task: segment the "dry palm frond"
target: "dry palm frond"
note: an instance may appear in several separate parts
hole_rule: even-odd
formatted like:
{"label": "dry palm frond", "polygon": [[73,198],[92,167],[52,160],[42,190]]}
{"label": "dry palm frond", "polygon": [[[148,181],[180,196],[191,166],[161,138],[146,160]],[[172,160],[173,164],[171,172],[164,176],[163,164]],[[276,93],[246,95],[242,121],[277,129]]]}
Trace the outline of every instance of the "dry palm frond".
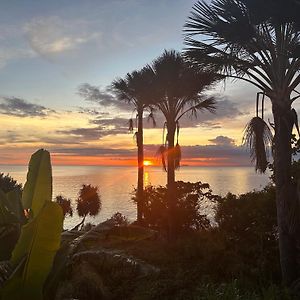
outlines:
{"label": "dry palm frond", "polygon": [[177,139],[176,140],[178,145],[179,138],[180,126],[178,120],[176,123],[176,131]]}
{"label": "dry palm frond", "polygon": [[157,123],[156,125],[156,122],[153,112],[151,111],[148,116],[148,121],[151,121],[154,128],[155,126],[156,128]]}
{"label": "dry palm frond", "polygon": [[254,117],[247,125],[244,132],[243,144],[248,146],[250,150],[250,154],[252,161],[256,161],[256,171],[261,172],[259,173],[264,173],[267,167],[268,163],[267,158],[268,154],[267,147],[272,143],[273,137],[269,127],[260,117]]}
{"label": "dry palm frond", "polygon": [[166,156],[167,150],[165,146],[163,145],[161,145],[157,151],[156,155],[161,157],[161,159],[163,167],[164,170],[167,171],[166,160]]}
{"label": "dry palm frond", "polygon": [[179,144],[178,145],[178,141],[177,143],[173,150],[174,152],[174,163],[175,169],[179,169],[180,168],[181,154],[181,148]]}
{"label": "dry palm frond", "polygon": [[179,138],[180,126],[178,120],[176,123],[176,134],[177,136],[176,141],[176,145],[173,150],[174,154],[174,165],[175,169],[179,169],[180,168],[181,156],[181,148],[179,144]]}
{"label": "dry palm frond", "polygon": [[136,142],[137,147],[138,145],[138,132],[135,132],[133,136],[133,138]]}
{"label": "dry palm frond", "polygon": [[291,110],[293,115],[294,123],[295,126],[299,137],[300,137],[300,134],[298,122],[298,118],[297,113],[295,109],[293,109]]}
{"label": "dry palm frond", "polygon": [[132,132],[133,132],[133,128],[134,130],[133,125],[133,119],[131,119],[133,118],[129,119],[128,126],[129,124],[129,131]]}
{"label": "dry palm frond", "polygon": [[166,134],[167,128],[167,124],[165,121],[163,128],[162,143],[163,146],[164,144],[166,148],[167,140],[167,132]]}

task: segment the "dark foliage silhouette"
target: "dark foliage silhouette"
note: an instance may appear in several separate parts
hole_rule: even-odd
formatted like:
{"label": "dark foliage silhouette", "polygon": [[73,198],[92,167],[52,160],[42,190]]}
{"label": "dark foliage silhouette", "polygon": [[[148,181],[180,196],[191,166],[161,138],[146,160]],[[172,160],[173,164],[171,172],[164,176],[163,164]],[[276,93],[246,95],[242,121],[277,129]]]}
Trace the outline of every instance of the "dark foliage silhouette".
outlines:
{"label": "dark foliage silhouette", "polygon": [[90,215],[91,216],[95,216],[100,212],[102,205],[100,197],[98,191],[98,187],[83,184],[79,192],[79,196],[76,201],[76,208],[77,212],[80,217],[83,217],[83,219],[77,226],[79,227],[81,224],[81,229],[84,225],[84,221],[85,223],[86,216]]}
{"label": "dark foliage silhouette", "polygon": [[[279,234],[280,259],[283,279],[287,284],[291,284],[299,279],[299,245],[300,214],[298,194],[296,185],[291,181],[291,165],[292,159],[291,140],[294,124],[298,128],[296,111],[292,107],[293,102],[299,98],[299,93],[294,91],[300,82],[299,66],[300,62],[300,39],[299,32],[300,18],[298,12],[300,7],[298,1],[288,0],[267,1],[249,0],[213,0],[210,4],[200,0],[195,4],[185,27],[186,35],[185,41],[187,48],[185,54],[190,62],[201,69],[207,69],[226,76],[246,81],[258,88],[261,93],[271,100],[274,121],[272,125],[275,132],[273,141],[274,159],[274,173],[276,188],[276,197]],[[252,143],[253,148],[252,152],[257,158],[262,157],[261,151],[263,147],[257,147],[261,143]],[[265,168],[265,161],[261,160],[263,164],[262,172]],[[260,134],[260,138],[264,138],[265,134]]]}
{"label": "dark foliage silhouette", "polygon": [[164,168],[167,172],[169,220],[170,237],[175,236],[174,227],[174,222],[173,218],[176,205],[175,182],[175,170],[180,167],[181,151],[179,143],[180,121],[182,117],[188,114],[196,117],[199,112],[207,111],[212,112],[215,110],[215,101],[213,97],[204,96],[204,92],[220,79],[220,77],[209,72],[200,72],[186,63],[181,54],[172,50],[166,51],[159,57],[152,62],[151,67],[154,73],[153,86],[156,107],[162,112],[166,120],[164,126],[166,130],[166,139],[163,135],[162,145],[158,151],[161,156]]}
{"label": "dark foliage silhouette", "polygon": [[149,117],[153,122],[154,127],[155,123],[153,112],[153,108],[151,105],[152,101],[151,86],[153,74],[150,68],[146,67],[139,71],[134,71],[131,73],[127,73],[124,79],[119,78],[113,81],[112,85],[112,90],[118,99],[126,102],[134,106],[134,110],[136,111],[136,120],[130,119],[129,122],[129,130],[134,132],[134,123],[136,123],[137,129],[135,136],[137,145],[138,171],[138,176],[137,191],[138,195],[137,208],[137,220],[140,225],[143,221],[143,208],[144,202],[143,198],[144,180],[144,158],[143,135],[143,120],[145,111],[149,111]]}
{"label": "dark foliage silhouette", "polygon": [[[173,216],[176,221],[174,224],[176,232],[180,233],[185,232],[196,231],[202,229],[207,229],[211,226],[209,220],[205,214],[207,211],[202,210],[207,206],[212,208],[214,203],[218,198],[218,196],[212,194],[208,184],[199,182],[195,183],[177,181],[175,185],[176,201],[176,205],[173,212]],[[169,212],[168,207],[168,188],[161,186],[146,186],[144,193],[145,200],[144,221],[145,225],[166,232],[168,228],[168,216]],[[134,196],[132,200],[136,201],[136,196]]]}
{"label": "dark foliage silhouette", "polygon": [[18,193],[22,193],[22,184],[20,184],[15,180],[8,174],[0,173],[0,189],[5,193],[7,193],[15,189],[16,189],[20,192]]}
{"label": "dark foliage silhouette", "polygon": [[61,207],[62,208],[64,217],[66,217],[68,214],[71,218],[73,215],[73,211],[71,203],[71,199],[68,199],[61,195],[57,195],[55,200]]}

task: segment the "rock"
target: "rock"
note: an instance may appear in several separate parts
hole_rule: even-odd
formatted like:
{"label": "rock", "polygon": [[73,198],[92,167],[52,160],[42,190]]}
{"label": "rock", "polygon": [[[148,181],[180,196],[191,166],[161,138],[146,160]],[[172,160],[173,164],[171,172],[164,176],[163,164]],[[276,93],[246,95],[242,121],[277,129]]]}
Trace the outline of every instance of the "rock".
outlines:
{"label": "rock", "polygon": [[159,269],[141,260],[128,255],[119,250],[100,248],[101,241],[109,239],[134,240],[140,240],[152,238],[156,236],[156,232],[152,230],[135,225],[123,226],[118,226],[114,220],[110,219],[92,228],[87,232],[77,231],[65,232],[62,234],[64,242],[55,259],[54,265],[46,286],[45,299],[54,299],[58,300],[69,299],[89,300],[96,299],[110,299],[116,288],[123,285],[125,286],[130,282],[134,282],[139,279],[159,273]]}
{"label": "rock", "polygon": [[140,260],[127,255],[121,251],[117,250],[99,249],[101,250],[92,250],[80,252],[73,255],[66,265],[66,276],[64,281],[58,287],[55,299],[58,300],[74,298],[82,300],[111,299],[111,295],[114,293],[113,287],[129,281],[133,282],[141,278],[159,273],[159,269]]}

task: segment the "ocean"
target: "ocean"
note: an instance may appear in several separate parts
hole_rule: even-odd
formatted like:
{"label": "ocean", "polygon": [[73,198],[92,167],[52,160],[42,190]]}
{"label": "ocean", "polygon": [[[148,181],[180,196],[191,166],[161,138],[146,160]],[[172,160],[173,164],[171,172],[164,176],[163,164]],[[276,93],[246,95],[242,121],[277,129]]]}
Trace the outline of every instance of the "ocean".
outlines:
{"label": "ocean", "polygon": [[[53,196],[62,195],[71,199],[75,209],[75,200],[78,196],[79,190],[82,184],[89,184],[98,186],[102,202],[102,209],[98,216],[87,218],[85,222],[97,223],[105,220],[110,217],[116,212],[120,212],[133,221],[136,216],[136,208],[131,199],[131,195],[136,184],[137,180],[137,171],[135,167],[97,166],[53,166]],[[268,184],[270,174],[261,175],[256,173],[253,167],[197,167],[185,166],[176,172],[176,180],[180,180],[194,182],[199,181],[209,183],[214,194],[225,195],[229,192],[240,194],[254,190],[260,190]],[[166,173],[159,167],[150,166],[145,168],[144,180],[146,185],[150,184],[155,185],[166,185]],[[0,165],[0,172],[9,174],[20,183],[24,184],[26,180],[27,166]],[[65,228],[71,228],[80,222],[79,216],[75,213],[72,218],[67,216],[64,224]]]}

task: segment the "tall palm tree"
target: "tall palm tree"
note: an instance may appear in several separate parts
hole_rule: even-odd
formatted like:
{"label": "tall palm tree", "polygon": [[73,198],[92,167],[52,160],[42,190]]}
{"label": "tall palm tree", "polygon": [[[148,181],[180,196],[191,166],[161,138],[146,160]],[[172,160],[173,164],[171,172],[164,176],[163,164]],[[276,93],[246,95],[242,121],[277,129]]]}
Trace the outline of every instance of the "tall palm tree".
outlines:
{"label": "tall palm tree", "polygon": [[[213,98],[204,96],[203,92],[219,79],[219,77],[211,73],[198,72],[195,68],[191,68],[184,60],[181,54],[172,50],[166,51],[153,62],[151,66],[154,73],[154,79],[153,81],[155,94],[156,106],[163,114],[166,120],[164,127],[167,132],[166,139],[166,143],[160,147],[160,151],[164,167],[167,172],[168,199],[169,215],[169,233],[171,238],[175,235],[174,228],[173,212],[176,206],[175,175],[175,169],[179,167],[181,156],[180,145],[179,147],[178,138],[180,126],[179,122],[182,117],[189,113],[196,116],[198,112],[207,110],[213,112],[215,108],[215,102]],[[175,146],[175,136],[177,132],[177,140]],[[165,164],[165,156],[167,159],[167,164]]]}
{"label": "tall palm tree", "polygon": [[[146,67],[139,71],[134,71],[131,73],[127,73],[124,79],[120,78],[113,81],[112,84],[112,90],[119,100],[128,102],[133,105],[136,112],[137,126],[137,132],[135,133],[137,145],[138,169],[137,199],[137,220],[139,224],[142,224],[143,214],[143,204],[144,174],[144,160],[143,137],[143,125],[144,111],[148,109],[150,112],[149,116],[152,120],[155,126],[155,121],[153,115],[153,110],[151,106],[151,91],[150,86],[153,75],[152,70]],[[129,123],[129,129],[133,131],[133,125],[134,121],[130,118]]]}
{"label": "tall palm tree", "polygon": [[[295,112],[292,108],[292,103],[300,96],[292,93],[300,82],[299,68],[300,64],[300,28],[299,1],[293,0],[212,0],[209,4],[199,0],[194,6],[190,17],[185,26],[187,47],[186,54],[192,62],[201,69],[208,69],[233,78],[245,80],[256,87],[271,100],[275,134],[273,138],[277,213],[279,232],[279,242],[281,266],[283,279],[287,284],[294,282],[299,276],[299,251],[296,246],[299,242],[299,206],[296,188],[291,179],[291,163],[292,159],[291,142],[292,130],[297,118]],[[254,147],[253,152],[260,156],[261,145],[268,139],[269,134],[266,128],[267,124],[260,117],[249,124],[246,134],[250,145]],[[265,170],[265,159],[257,159],[258,169]],[[259,166],[260,160],[263,166]]]}

